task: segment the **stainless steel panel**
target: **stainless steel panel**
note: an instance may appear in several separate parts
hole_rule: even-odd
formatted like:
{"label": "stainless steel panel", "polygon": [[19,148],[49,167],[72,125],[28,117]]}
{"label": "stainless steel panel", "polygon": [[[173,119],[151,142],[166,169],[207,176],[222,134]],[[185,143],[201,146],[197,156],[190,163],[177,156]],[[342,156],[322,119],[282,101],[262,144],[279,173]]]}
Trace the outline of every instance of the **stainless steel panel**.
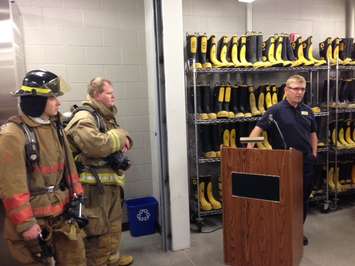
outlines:
{"label": "stainless steel panel", "polygon": [[13,1],[9,2],[8,0],[1,0],[0,3],[0,78],[1,81],[0,85],[0,124],[4,123],[9,116],[17,113],[17,98],[10,96],[10,92],[15,90],[21,84],[21,80],[24,75],[25,67],[23,34],[22,17],[17,6]]}
{"label": "stainless steel panel", "polygon": [[[17,113],[17,99],[9,95],[10,91],[15,90],[19,85],[25,69],[24,58],[23,31],[21,31],[22,27],[22,19],[18,9],[15,3],[11,3],[7,0],[0,0],[0,126],[9,116]],[[0,266],[15,266],[20,265],[13,259],[8,250],[3,235],[4,210],[2,205],[0,202]]]}

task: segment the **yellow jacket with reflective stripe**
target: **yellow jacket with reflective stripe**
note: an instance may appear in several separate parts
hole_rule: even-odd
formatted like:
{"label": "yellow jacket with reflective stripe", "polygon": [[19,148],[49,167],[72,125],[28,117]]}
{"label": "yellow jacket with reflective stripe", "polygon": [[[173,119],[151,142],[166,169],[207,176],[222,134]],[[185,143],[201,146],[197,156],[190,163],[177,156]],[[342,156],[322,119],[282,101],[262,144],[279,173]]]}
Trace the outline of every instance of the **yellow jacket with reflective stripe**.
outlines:
{"label": "yellow jacket with reflective stripe", "polygon": [[[65,131],[74,151],[75,152],[79,152],[75,159],[85,166],[94,166],[99,175],[101,183],[108,185],[124,185],[124,177],[123,172],[116,172],[111,169],[103,159],[112,153],[122,150],[125,144],[127,138],[131,140],[127,132],[123,129],[121,129],[115,119],[116,108],[109,109],[99,102],[88,96],[88,100],[81,103],[84,105],[88,105],[95,109],[102,116],[107,129],[107,132],[100,132],[94,116],[89,112],[84,110],[77,112],[66,127]],[[95,176],[88,170],[80,173],[80,180],[82,184],[96,184]]]}
{"label": "yellow jacket with reflective stripe", "polygon": [[[2,126],[0,133],[0,196],[3,201],[6,210],[6,214],[12,223],[16,226],[16,230],[20,233],[25,231],[35,224],[37,217],[44,217],[57,216],[62,214],[71,197],[68,188],[59,189],[59,185],[63,179],[64,165],[65,163],[64,150],[59,140],[55,126],[52,124],[41,124],[24,115],[21,115],[10,118],[8,123]],[[30,179],[27,175],[25,147],[26,139],[24,132],[17,124],[24,123],[32,129],[36,136],[39,149],[39,163],[34,168]],[[66,144],[69,152],[68,157],[70,173],[67,179],[73,187],[73,192],[80,194],[84,192],[80,183],[73,159],[71,155],[68,142]],[[57,188],[52,192],[43,193],[43,190],[51,185]],[[41,191],[41,193],[34,193],[37,191]]]}

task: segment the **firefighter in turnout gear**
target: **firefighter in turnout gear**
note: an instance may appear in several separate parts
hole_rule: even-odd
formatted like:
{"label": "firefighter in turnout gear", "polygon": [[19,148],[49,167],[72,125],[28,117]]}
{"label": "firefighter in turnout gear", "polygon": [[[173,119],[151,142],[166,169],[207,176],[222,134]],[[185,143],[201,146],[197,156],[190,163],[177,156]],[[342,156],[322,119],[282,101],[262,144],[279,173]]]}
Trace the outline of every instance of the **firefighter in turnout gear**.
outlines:
{"label": "firefighter in turnout gear", "polygon": [[[114,90],[110,81],[99,77],[90,81],[88,88],[88,94],[87,98],[73,115],[65,129],[68,139],[72,146],[80,176],[80,180],[84,187],[86,200],[86,207],[89,224],[85,229],[87,236],[85,241],[87,261],[88,265],[98,266],[105,265],[113,266],[130,265],[133,261],[132,256],[122,256],[119,252],[121,233],[124,174],[124,170],[128,167],[119,167],[120,157],[115,155],[121,155],[132,147],[133,143],[126,130],[120,128],[115,118],[117,110],[114,104],[115,99],[114,94]],[[111,161],[117,162],[112,164]]]}
{"label": "firefighter in turnout gear", "polygon": [[27,73],[20,88],[12,94],[19,97],[19,115],[9,118],[7,123],[2,126],[0,130],[0,196],[6,211],[4,235],[12,256],[23,265],[48,265],[55,260],[56,265],[86,265],[86,260],[84,242],[85,233],[79,226],[76,220],[66,215],[70,205],[81,198],[83,191],[70,149],[59,120],[58,110],[60,103],[56,96],[63,95],[64,83],[61,79],[51,72],[42,70],[34,70]]}

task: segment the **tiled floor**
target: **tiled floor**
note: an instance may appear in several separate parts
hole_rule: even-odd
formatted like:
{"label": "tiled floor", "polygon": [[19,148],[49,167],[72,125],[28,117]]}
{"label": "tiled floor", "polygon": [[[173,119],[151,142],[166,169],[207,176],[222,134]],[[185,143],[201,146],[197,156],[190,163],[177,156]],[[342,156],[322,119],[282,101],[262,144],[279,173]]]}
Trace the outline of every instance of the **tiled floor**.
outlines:
{"label": "tiled floor", "polygon": [[[300,266],[355,266],[355,206],[349,206],[328,214],[324,214],[314,211],[309,216],[306,222],[305,229],[305,233],[308,237],[310,242],[308,246],[304,248],[304,255]],[[207,234],[195,233],[191,234],[191,248],[182,251],[174,252],[163,252],[160,248],[160,238],[159,234],[137,238],[132,238],[127,231],[124,234],[122,244],[122,253],[133,255],[135,258],[134,266],[223,266],[223,247],[222,230]]]}

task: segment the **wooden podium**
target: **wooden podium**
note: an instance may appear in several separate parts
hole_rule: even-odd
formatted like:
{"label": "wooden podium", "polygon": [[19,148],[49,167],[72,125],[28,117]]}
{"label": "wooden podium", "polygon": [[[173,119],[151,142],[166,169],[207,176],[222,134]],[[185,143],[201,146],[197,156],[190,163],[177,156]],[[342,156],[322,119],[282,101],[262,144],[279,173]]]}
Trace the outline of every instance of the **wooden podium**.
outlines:
{"label": "wooden podium", "polygon": [[226,265],[239,266],[294,266],[299,265],[303,252],[303,171],[302,154],[294,150],[267,150],[223,148],[222,155],[223,197],[224,251],[224,257]]}

